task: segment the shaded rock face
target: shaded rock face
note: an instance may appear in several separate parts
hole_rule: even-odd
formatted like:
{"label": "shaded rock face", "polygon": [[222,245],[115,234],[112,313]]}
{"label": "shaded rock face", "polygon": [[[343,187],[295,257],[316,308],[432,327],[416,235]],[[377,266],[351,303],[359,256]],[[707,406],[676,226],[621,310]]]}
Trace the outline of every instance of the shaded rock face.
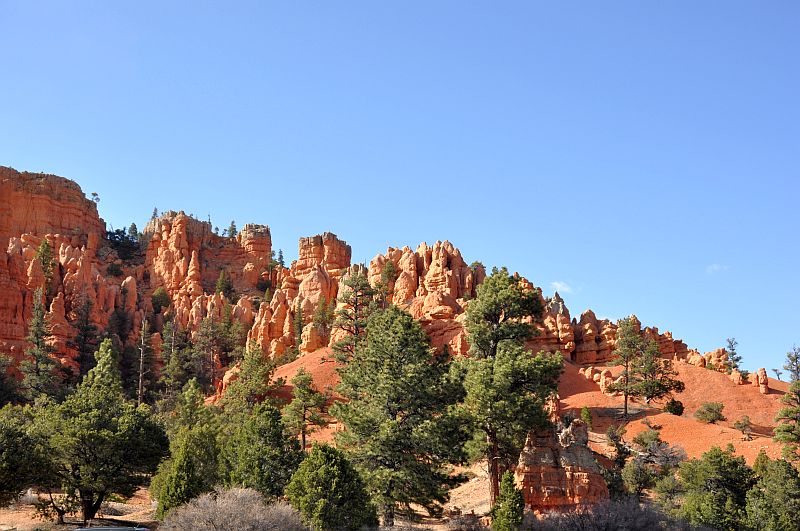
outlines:
{"label": "shaded rock face", "polygon": [[562,511],[573,509],[577,506],[593,504],[609,498],[609,493],[593,453],[588,447],[588,432],[586,424],[577,418],[568,427],[561,431],[547,430],[530,433],[519,459],[515,474],[516,483],[523,493],[526,505],[535,512]]}

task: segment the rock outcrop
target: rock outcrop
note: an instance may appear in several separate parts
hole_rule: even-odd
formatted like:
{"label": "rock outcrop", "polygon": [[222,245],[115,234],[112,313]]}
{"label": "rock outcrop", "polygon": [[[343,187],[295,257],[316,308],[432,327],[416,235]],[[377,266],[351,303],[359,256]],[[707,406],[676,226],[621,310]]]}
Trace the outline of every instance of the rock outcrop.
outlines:
{"label": "rock outcrop", "polygon": [[766,370],[765,368],[759,368],[756,372],[751,375],[752,385],[758,388],[761,394],[769,394],[769,382]]}
{"label": "rock outcrop", "polygon": [[566,511],[580,506],[593,504],[609,498],[609,493],[593,453],[588,447],[588,432],[586,424],[577,418],[566,428],[557,434],[554,430],[531,432],[521,453],[515,474],[516,483],[523,493],[526,505],[535,512]]}

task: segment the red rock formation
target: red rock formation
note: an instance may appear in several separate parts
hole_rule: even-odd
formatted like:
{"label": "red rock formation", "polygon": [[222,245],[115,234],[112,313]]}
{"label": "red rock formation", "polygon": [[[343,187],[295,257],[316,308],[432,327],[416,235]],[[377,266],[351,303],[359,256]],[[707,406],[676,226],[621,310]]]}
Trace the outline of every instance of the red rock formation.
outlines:
{"label": "red rock formation", "polygon": [[752,374],[751,378],[753,386],[758,388],[761,394],[769,394],[769,382],[765,368],[759,368],[756,372]]}
{"label": "red rock formation", "polygon": [[75,182],[54,175],[19,172],[11,168],[0,166],[0,250],[7,246],[8,239],[26,233],[41,235],[52,233],[62,234],[74,239],[72,244],[85,243],[90,234],[99,239],[105,234],[105,223],[98,217],[96,204],[85,197],[81,189]]}
{"label": "red rock formation", "polygon": [[548,430],[530,433],[519,459],[515,474],[516,483],[522,490],[526,505],[536,512],[561,511],[573,509],[577,506],[593,504],[609,498],[609,493],[593,453],[588,447],[588,432],[586,424],[579,419],[573,421],[568,428],[557,434],[552,430]]}

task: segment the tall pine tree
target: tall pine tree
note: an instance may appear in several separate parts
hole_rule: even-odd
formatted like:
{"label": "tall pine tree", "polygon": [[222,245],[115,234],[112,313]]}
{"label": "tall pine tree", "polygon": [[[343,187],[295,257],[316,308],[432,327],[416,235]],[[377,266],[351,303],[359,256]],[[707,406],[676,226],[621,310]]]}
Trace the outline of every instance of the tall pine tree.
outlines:
{"label": "tall pine tree", "polygon": [[800,347],[794,346],[791,351],[787,353],[787,359],[784,369],[789,373],[790,383],[788,391],[781,399],[784,406],[779,412],[776,419],[779,423],[774,430],[774,440],[783,443],[783,454],[786,459],[793,462],[800,461]]}
{"label": "tall pine tree", "polygon": [[415,503],[435,514],[448,497],[448,490],[458,483],[460,478],[452,475],[448,465],[463,460],[462,444],[468,436],[464,420],[456,416],[453,406],[464,395],[460,379],[451,376],[448,356],[432,354],[426,334],[412,316],[393,306],[371,316],[367,329],[366,339],[357,343],[352,358],[338,370],[342,380],[338,390],[346,401],[334,405],[331,411],[346,429],[336,434],[337,442],[361,472],[386,526],[392,526],[397,509]]}
{"label": "tall pine tree", "polygon": [[341,330],[346,334],[344,338],[334,343],[333,348],[338,361],[345,362],[353,356],[358,345],[366,333],[367,321],[374,308],[374,292],[363,272],[358,269],[348,274],[343,281],[338,300],[341,306],[335,313],[333,328]]}
{"label": "tall pine tree", "polygon": [[47,341],[51,336],[50,327],[46,320],[44,304],[44,296],[42,288],[37,288],[34,294],[33,312],[29,324],[29,331],[26,339],[30,346],[25,352],[27,357],[20,365],[20,370],[23,376],[21,386],[24,397],[32,403],[40,394],[55,398],[63,394],[64,373],[52,356],[55,350]]}
{"label": "tall pine tree", "polygon": [[291,403],[284,407],[283,412],[284,423],[291,434],[300,437],[301,448],[306,449],[306,437],[315,431],[315,427],[326,427],[328,423],[325,416],[326,406],[330,394],[321,392],[314,387],[312,375],[301,367],[291,381],[293,387]]}

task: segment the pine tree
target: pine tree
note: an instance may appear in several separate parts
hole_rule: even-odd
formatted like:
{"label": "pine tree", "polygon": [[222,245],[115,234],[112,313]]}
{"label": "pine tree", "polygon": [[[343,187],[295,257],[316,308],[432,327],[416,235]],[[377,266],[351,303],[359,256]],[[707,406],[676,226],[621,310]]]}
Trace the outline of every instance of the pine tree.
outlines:
{"label": "pine tree", "polygon": [[385,309],[389,303],[393,293],[392,289],[397,278],[397,271],[393,261],[387,261],[384,266],[381,272],[380,279],[374,288],[376,294],[381,308]]}
{"label": "pine tree", "polygon": [[53,278],[55,262],[53,256],[53,251],[49,241],[45,238],[43,238],[41,243],[37,249],[35,257],[40,262],[45,280],[45,294],[49,295],[52,291],[53,287]]}
{"label": "pine tree", "polygon": [[746,496],[754,482],[753,471],[746,465],[744,457],[734,455],[733,447],[729,445],[728,449],[724,451],[715,446],[699,459],[693,459],[680,464],[678,476],[680,484],[685,491],[678,515],[695,525],[712,527],[716,529],[734,530],[742,528],[742,523],[746,521]]}
{"label": "pine tree", "polygon": [[285,433],[285,428],[281,420],[280,413],[274,406],[264,403],[257,405],[251,414],[242,421],[238,416],[232,417],[234,433],[225,443],[222,452],[224,472],[222,480],[227,487],[238,486],[255,489],[268,498],[274,498],[282,495],[285,487],[303,459],[304,453],[300,448],[297,439]]}
{"label": "pine tree", "polygon": [[34,486],[40,476],[43,461],[37,451],[39,442],[29,428],[29,422],[21,408],[9,407],[0,408],[0,507],[4,507],[16,501],[25,490]]}
{"label": "pine tree", "polygon": [[51,355],[56,351],[47,341],[51,337],[50,328],[45,316],[43,288],[37,288],[34,294],[34,301],[33,312],[29,324],[29,331],[26,339],[30,346],[25,352],[27,357],[20,364],[20,370],[23,376],[21,384],[23,395],[29,402],[33,402],[38,396],[43,395],[56,398],[62,394],[64,378],[63,372]]}
{"label": "pine tree", "polygon": [[[516,459],[510,455],[521,448],[528,430],[542,421],[544,415],[541,404],[555,389],[550,377],[561,372],[561,363],[554,358],[538,356],[532,366],[525,359],[534,359],[521,345],[535,333],[530,321],[541,319],[543,308],[540,297],[534,292],[524,289],[518,277],[510,275],[506,268],[493,268],[492,273],[477,287],[476,298],[467,306],[466,321],[471,359],[465,361],[467,395],[467,407],[476,420],[485,442],[481,443],[489,466],[490,486],[490,499],[492,507],[499,493],[502,460]],[[506,426],[501,412],[492,406],[493,397],[505,401],[501,392],[512,393],[507,399],[513,408],[521,404],[532,406],[533,410],[521,412],[520,422],[514,421]],[[543,376],[542,385],[526,379],[519,384],[504,370],[519,364],[530,375]],[[500,364],[495,368],[495,361],[502,345],[506,345]],[[505,441],[500,441],[504,430],[509,431]]]}
{"label": "pine tree", "polygon": [[162,287],[157,287],[153,292],[151,296],[151,301],[153,308],[153,313],[157,314],[161,313],[162,309],[169,307],[171,303],[168,292]]}
{"label": "pine tree", "polygon": [[294,334],[295,346],[298,350],[299,355],[299,349],[302,342],[302,335],[304,324],[304,318],[302,308],[302,300],[299,296],[296,303],[292,322]]}
{"label": "pine tree", "polygon": [[138,352],[137,383],[137,391],[136,396],[138,404],[143,404],[155,386],[156,381],[153,352],[150,340],[150,331],[149,324],[147,319],[143,319],[137,348]]}
{"label": "pine tree", "polygon": [[171,458],[161,464],[151,483],[151,492],[159,504],[155,515],[162,520],[169,510],[184,504],[204,493],[212,491],[218,478],[218,463],[219,449],[216,439],[216,431],[211,425],[201,424],[191,427],[182,427],[171,441]]}
{"label": "pine tree", "polygon": [[94,359],[94,353],[98,346],[99,340],[97,332],[97,328],[91,320],[92,302],[84,293],[82,296],[76,312],[76,319],[73,325],[77,332],[74,339],[68,344],[78,352],[79,373],[77,380],[80,381],[88,372],[93,367]]}
{"label": "pine tree", "polygon": [[276,366],[274,362],[267,357],[256,343],[250,342],[241,363],[241,368],[238,378],[230,384],[223,399],[222,404],[228,414],[250,412],[260,402],[266,399],[269,393],[283,385],[284,379],[273,380],[273,376]]}
{"label": "pine tree", "polygon": [[152,210],[151,220],[156,220],[158,217],[159,213],[157,207],[154,207],[153,212]]}
{"label": "pine tree", "polygon": [[284,423],[291,434],[295,436],[299,435],[301,448],[305,450],[307,436],[315,431],[315,427],[324,427],[329,424],[325,417],[326,409],[326,404],[329,398],[328,393],[322,393],[314,388],[312,375],[301,367],[291,381],[293,387],[292,394],[292,401],[283,410]]}
{"label": "pine tree", "polygon": [[285,264],[284,257],[282,249],[279,249],[278,253],[278,257],[277,261],[278,263],[281,267],[285,267]]}
{"label": "pine tree", "polygon": [[613,353],[615,357],[614,364],[622,366],[621,381],[613,383],[608,387],[611,392],[622,392],[624,401],[623,418],[628,419],[628,403],[630,398],[640,396],[642,388],[640,379],[635,369],[636,365],[649,347],[648,343],[639,333],[639,327],[636,321],[630,317],[618,321],[616,348]]}
{"label": "pine tree", "polygon": [[368,319],[374,308],[374,292],[365,275],[360,270],[347,275],[342,284],[338,300],[342,307],[335,312],[334,329],[339,329],[345,332],[346,336],[332,345],[337,361],[345,362],[351,358],[365,334]]}
{"label": "pine tree", "polygon": [[514,481],[514,475],[507,470],[502,477],[499,494],[492,512],[492,531],[518,531],[521,527],[523,521],[525,504],[522,492],[516,488]]}
{"label": "pine tree", "polygon": [[410,315],[391,305],[387,310],[373,314],[367,327],[367,341],[359,342],[350,361],[338,369],[342,381],[338,389],[345,401],[333,405],[331,411],[345,429],[336,433],[337,445],[345,450],[349,457],[361,472],[386,526],[392,526],[397,505],[417,504],[432,511],[447,500],[449,489],[460,481],[459,477],[451,475],[447,464],[463,460],[462,445],[468,436],[464,419],[456,415],[452,406],[461,398],[463,391],[460,380],[451,375],[449,357],[432,354],[427,336],[420,326]]}
{"label": "pine tree", "polygon": [[746,499],[747,520],[751,528],[766,531],[773,531],[796,530],[800,529],[800,522],[797,517],[800,513],[800,474],[791,464],[783,460],[773,460],[764,464],[756,484],[747,492]]}
{"label": "pine tree", "polygon": [[215,290],[216,293],[222,293],[230,302],[234,294],[234,290],[233,285],[225,269],[221,269],[219,276],[216,283]]}
{"label": "pine tree", "polygon": [[129,239],[134,242],[138,242],[139,238],[139,234],[137,225],[135,223],[131,223],[128,229],[127,234]]}
{"label": "pine tree", "polygon": [[238,233],[235,221],[232,220],[227,230],[227,236],[231,238],[235,238]]}
{"label": "pine tree", "polygon": [[50,475],[43,483],[46,487],[57,486],[66,496],[74,496],[80,500],[84,523],[93,518],[103,502],[113,493],[128,497],[144,484],[167,452],[168,441],[162,427],[153,419],[146,405],[138,408],[123,399],[121,380],[115,361],[110,340],[106,339],[100,345],[95,366],[86,376],[73,394],[68,396],[63,403],[50,405],[39,412],[35,421],[35,431],[46,438],[46,453],[51,463],[47,468]]}
{"label": "pine tree", "polygon": [[738,354],[737,349],[738,343],[735,338],[727,338],[728,366],[728,372],[730,373],[734,369],[739,369],[742,359],[742,355]]}
{"label": "pine tree", "polygon": [[673,392],[682,392],[685,388],[684,383],[677,379],[677,373],[672,365],[672,361],[662,358],[655,341],[645,341],[645,347],[639,356],[634,359],[630,368],[636,382],[635,387],[635,394],[645,399],[646,403],[667,397],[671,397]]}
{"label": "pine tree", "polygon": [[774,431],[774,440],[783,443],[783,454],[785,459],[792,462],[800,461],[800,347],[794,346],[791,351],[787,353],[787,359],[784,369],[789,373],[790,383],[787,393],[781,399],[784,406],[779,412],[775,420],[779,422]]}
{"label": "pine tree", "polygon": [[13,358],[4,353],[0,353],[0,408],[11,402],[16,402],[19,398],[19,386],[17,380],[13,375],[9,374],[9,370],[13,364]]}
{"label": "pine tree", "polygon": [[364,482],[343,452],[324,444],[314,446],[292,477],[286,488],[286,495],[289,501],[302,515],[305,522],[315,530],[357,531],[366,527],[370,528],[377,525],[376,511],[367,494]]}
{"label": "pine tree", "polygon": [[326,298],[321,297],[318,303],[312,318],[312,322],[316,327],[324,343],[327,343],[327,339],[330,334],[334,319],[335,309],[336,304],[334,298],[329,302]]}

